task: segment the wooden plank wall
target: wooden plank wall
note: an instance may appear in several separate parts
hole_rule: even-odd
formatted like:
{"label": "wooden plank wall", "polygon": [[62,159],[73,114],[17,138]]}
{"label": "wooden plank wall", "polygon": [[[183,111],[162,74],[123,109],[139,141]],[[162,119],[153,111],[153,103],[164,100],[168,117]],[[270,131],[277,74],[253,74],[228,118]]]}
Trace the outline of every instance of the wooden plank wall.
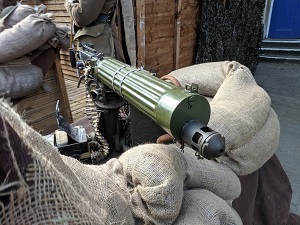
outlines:
{"label": "wooden plank wall", "polygon": [[23,98],[16,99],[12,101],[16,107],[18,113],[20,113],[27,123],[29,125],[34,129],[39,132],[43,135],[49,134],[57,129],[57,125],[55,113],[56,105],[58,98],[60,102],[61,111],[66,110],[62,114],[67,121],[70,121],[70,119],[67,115],[66,108],[65,108],[61,98],[60,93],[61,92],[59,82],[57,78],[57,72],[55,66],[49,70],[44,79],[44,84],[47,88],[47,91],[41,87],[38,91],[34,93]]}
{"label": "wooden plank wall", "polygon": [[[137,56],[138,66],[143,65],[147,69],[151,69],[160,76],[168,73],[173,70],[186,66],[192,65],[194,58],[197,34],[198,22],[199,4],[199,0],[177,0],[173,1],[165,0],[140,0],[136,2],[137,34],[137,47],[138,51]],[[64,0],[40,0],[36,3],[46,4],[48,12],[52,12],[55,16],[56,22],[70,26],[71,20],[64,7]],[[75,69],[71,67],[69,60],[69,55],[68,51],[61,51],[61,63],[62,69],[65,79],[76,80],[78,79]]]}
{"label": "wooden plank wall", "polygon": [[153,72],[156,72],[158,76],[162,76],[176,69],[191,65],[193,64],[194,54],[196,44],[199,7],[198,0],[178,0],[174,1],[162,0],[158,1],[154,0],[141,0],[136,2],[137,32],[138,65],[144,65],[145,69],[152,68]]}
{"label": "wooden plank wall", "polygon": [[[85,99],[86,97],[84,85],[82,85],[78,90],[77,85],[79,76],[74,68],[72,68],[69,57],[69,50],[60,50],[60,59],[61,69],[65,82],[69,100],[72,116],[74,122],[80,119],[86,115],[84,110],[85,106]],[[40,0],[41,3],[47,6],[47,12],[52,12],[55,16],[55,22],[61,24],[68,25],[71,29],[71,19],[66,10],[64,4],[64,0]],[[71,42],[69,47],[72,47]]]}
{"label": "wooden plank wall", "polygon": [[[72,122],[76,121],[85,116],[84,112],[85,102],[85,97],[84,84],[81,88],[77,89],[78,76],[75,69],[71,65],[69,58],[69,50],[60,50],[60,64],[62,75],[64,79],[65,83],[65,87],[67,92],[70,108],[72,116]],[[47,6],[47,12],[54,14],[56,23],[65,25],[71,28],[71,19],[66,10],[64,4],[64,0],[37,0],[33,2],[28,0],[28,3],[23,1],[24,4],[28,4],[35,5],[43,4]],[[71,48],[71,42],[70,45]]]}
{"label": "wooden plank wall", "polygon": [[181,12],[181,19],[180,17],[181,23],[180,36],[179,45],[180,49],[179,56],[179,64],[177,68],[180,68],[194,64],[195,51],[197,43],[197,38],[199,26],[199,11],[200,13],[199,6],[199,0],[184,0],[182,1]]}
{"label": "wooden plank wall", "polygon": [[[56,103],[59,99],[61,112],[65,119],[71,124],[74,120],[72,106],[70,106],[69,95],[64,78],[70,74],[74,80],[78,80],[76,76],[75,70],[71,67],[69,61],[64,59],[68,56],[68,51],[61,51],[55,65],[49,70],[44,79],[44,82],[48,90],[41,88],[36,92],[23,98],[12,100],[18,111],[24,118],[29,125],[43,135],[49,134],[50,133],[57,129],[57,124],[55,114]],[[47,11],[53,13],[55,16],[55,22],[61,24],[65,24],[66,26],[70,26],[70,18],[65,9],[63,0],[46,0],[44,1],[40,0],[36,1],[28,0],[24,0],[21,4],[36,5],[43,4],[47,6]],[[75,120],[78,116],[83,116],[75,113]],[[77,86],[77,81],[73,81]],[[85,96],[84,91],[81,95]]]}

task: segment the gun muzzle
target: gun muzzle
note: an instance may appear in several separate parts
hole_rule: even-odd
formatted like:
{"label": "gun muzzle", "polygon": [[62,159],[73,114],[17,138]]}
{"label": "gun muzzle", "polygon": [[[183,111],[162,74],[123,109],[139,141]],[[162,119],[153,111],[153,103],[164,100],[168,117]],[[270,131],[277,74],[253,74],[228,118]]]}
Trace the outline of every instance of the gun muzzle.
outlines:
{"label": "gun muzzle", "polygon": [[[183,142],[196,150],[201,155],[210,159],[220,156],[224,150],[224,141],[221,136],[211,130],[207,133],[203,129],[208,122],[210,117],[210,105],[205,97],[191,91],[177,87],[169,82],[160,79],[149,72],[140,68],[133,67],[110,57],[103,57],[97,61],[94,70],[94,77],[102,82],[150,118],[181,143]],[[202,137],[195,141],[195,137],[199,134]],[[192,136],[192,130],[197,134]],[[191,122],[198,121],[199,123]]]}
{"label": "gun muzzle", "polygon": [[198,156],[201,157],[201,156],[207,159],[214,159],[219,157],[224,154],[225,150],[225,139],[222,135],[203,124],[199,121],[195,120],[190,120],[183,128],[181,134],[182,138],[184,142],[185,143],[196,151]]}

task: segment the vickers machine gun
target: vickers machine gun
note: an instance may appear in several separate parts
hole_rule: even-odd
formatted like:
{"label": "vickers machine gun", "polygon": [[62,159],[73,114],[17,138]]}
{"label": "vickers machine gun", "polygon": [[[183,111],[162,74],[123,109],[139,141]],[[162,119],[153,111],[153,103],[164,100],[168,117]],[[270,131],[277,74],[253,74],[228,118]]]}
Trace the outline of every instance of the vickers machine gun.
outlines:
{"label": "vickers machine gun", "polygon": [[[89,159],[91,163],[99,163],[102,159],[106,157],[111,149],[117,152],[122,152],[139,143],[135,143],[133,133],[148,133],[151,127],[147,125],[142,128],[134,125],[135,116],[132,112],[137,111],[151,119],[152,123],[159,125],[160,129],[174,137],[174,142],[178,143],[182,150],[186,144],[195,150],[195,154],[200,158],[214,159],[220,156],[224,153],[225,145],[224,137],[215,131],[207,127],[210,116],[210,106],[206,98],[197,93],[197,86],[193,84],[187,84],[185,89],[176,86],[170,82],[163,80],[146,70],[128,65],[110,57],[106,57],[102,54],[95,51],[89,43],[79,45],[81,49],[77,51],[70,49],[71,66],[80,70],[84,70],[84,75],[80,76],[79,85],[84,78],[86,87],[87,101],[86,113],[90,120],[95,130],[94,134],[86,137],[80,138],[80,132],[85,136],[85,132],[82,133],[82,128],[74,127],[68,124],[59,113],[59,105],[57,105],[56,114],[59,128],[67,132],[68,134],[75,143],[58,147],[63,154],[70,155],[78,158],[83,161]],[[140,130],[135,132],[135,128]],[[149,142],[147,139],[143,142]]]}

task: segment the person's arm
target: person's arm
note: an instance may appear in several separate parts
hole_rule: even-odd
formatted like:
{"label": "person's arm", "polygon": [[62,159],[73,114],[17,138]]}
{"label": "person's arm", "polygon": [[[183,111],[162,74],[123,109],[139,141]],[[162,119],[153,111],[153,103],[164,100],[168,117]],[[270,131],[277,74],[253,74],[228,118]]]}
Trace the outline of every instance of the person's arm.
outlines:
{"label": "person's arm", "polygon": [[74,22],[76,26],[81,27],[87,26],[88,25],[96,19],[100,13],[104,5],[105,1],[106,0],[96,0],[90,1],[84,0],[86,1],[80,0],[66,0],[65,3],[65,7],[70,16]]}

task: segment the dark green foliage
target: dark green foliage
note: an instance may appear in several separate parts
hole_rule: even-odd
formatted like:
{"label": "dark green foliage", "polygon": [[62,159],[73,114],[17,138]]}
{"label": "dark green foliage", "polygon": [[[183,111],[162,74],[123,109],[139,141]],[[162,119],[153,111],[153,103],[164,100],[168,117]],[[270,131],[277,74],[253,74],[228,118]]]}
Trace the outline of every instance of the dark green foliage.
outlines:
{"label": "dark green foliage", "polygon": [[245,65],[254,73],[258,62],[258,50],[261,42],[263,26],[262,25],[262,19],[265,2],[264,0],[237,0],[233,1],[225,0],[202,0],[202,9],[196,54],[195,63],[213,62],[216,61],[233,60]]}

